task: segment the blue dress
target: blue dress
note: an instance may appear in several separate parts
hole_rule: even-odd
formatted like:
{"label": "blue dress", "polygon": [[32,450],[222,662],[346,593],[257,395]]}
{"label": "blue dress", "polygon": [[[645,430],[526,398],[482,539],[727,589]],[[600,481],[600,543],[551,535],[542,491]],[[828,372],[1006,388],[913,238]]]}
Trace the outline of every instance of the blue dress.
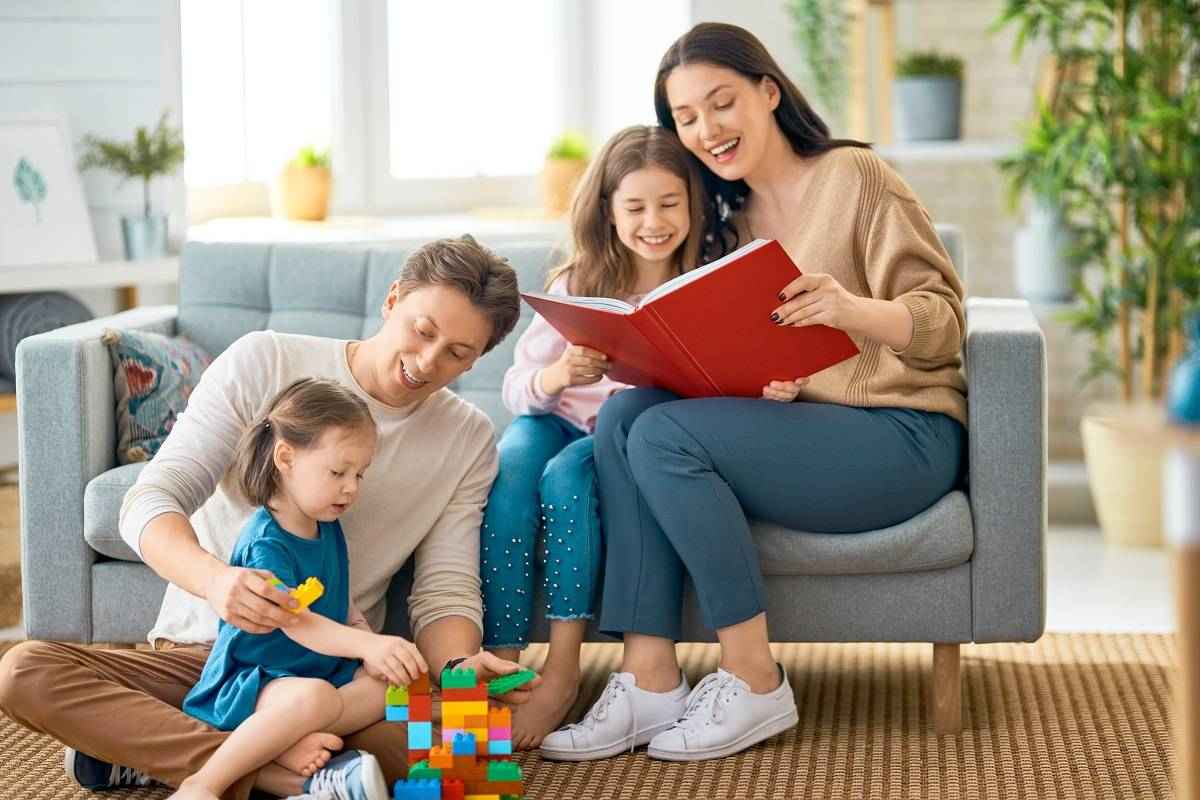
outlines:
{"label": "blue dress", "polygon": [[[322,678],[338,688],[352,680],[360,661],[319,654],[293,641],[279,629],[266,634],[250,634],[220,620],[218,636],[200,678],[184,700],[183,711],[223,731],[233,730],[254,712],[260,692],[270,680],[282,677]],[[347,545],[339,522],[318,522],[319,536],[311,541],[287,532],[266,508],[259,508],[245,524],[230,560],[232,566],[268,570],[292,589],[313,575],[326,587],[322,596],[308,609],[345,625],[349,611],[349,583]]]}

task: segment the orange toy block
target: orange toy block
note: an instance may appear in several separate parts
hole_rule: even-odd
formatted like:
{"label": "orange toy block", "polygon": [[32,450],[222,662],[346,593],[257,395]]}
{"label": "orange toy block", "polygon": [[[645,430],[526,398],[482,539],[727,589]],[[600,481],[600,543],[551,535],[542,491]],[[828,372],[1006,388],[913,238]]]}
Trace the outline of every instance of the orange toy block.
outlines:
{"label": "orange toy block", "polygon": [[488,719],[486,715],[464,715],[464,728],[471,729],[488,727]]}
{"label": "orange toy block", "polygon": [[506,708],[492,707],[488,713],[488,728],[511,728],[511,709]]}
{"label": "orange toy block", "polygon": [[430,767],[435,769],[448,770],[453,769],[454,764],[452,752],[450,747],[443,744],[434,746],[429,752],[428,758]]}
{"label": "orange toy block", "polygon": [[453,756],[454,766],[449,776],[461,779],[466,783],[480,783],[487,780],[487,767],[486,762],[477,760],[474,756]]}
{"label": "orange toy block", "polygon": [[410,684],[408,688],[410,696],[414,694],[429,695],[432,693],[432,686],[429,677],[427,673],[423,673],[417,680]]}

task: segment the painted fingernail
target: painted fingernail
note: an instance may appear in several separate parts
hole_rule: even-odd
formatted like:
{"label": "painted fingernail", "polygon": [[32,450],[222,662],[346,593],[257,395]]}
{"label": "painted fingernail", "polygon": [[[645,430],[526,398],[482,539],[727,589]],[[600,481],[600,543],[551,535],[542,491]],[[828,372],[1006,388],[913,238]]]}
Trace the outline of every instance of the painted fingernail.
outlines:
{"label": "painted fingernail", "polygon": [[785,293],[781,292],[778,295],[778,299],[782,301],[786,300],[786,296]]}
{"label": "painted fingernail", "polygon": [[772,313],[770,318],[774,322],[778,323],[780,320],[778,313]]}

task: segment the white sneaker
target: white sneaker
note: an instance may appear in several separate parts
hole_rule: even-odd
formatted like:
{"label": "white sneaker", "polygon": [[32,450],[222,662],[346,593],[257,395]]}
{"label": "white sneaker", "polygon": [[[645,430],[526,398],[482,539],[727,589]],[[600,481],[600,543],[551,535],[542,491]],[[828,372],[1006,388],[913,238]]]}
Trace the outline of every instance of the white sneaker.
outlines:
{"label": "white sneaker", "polygon": [[753,694],[747,684],[735,675],[721,668],[699,682],[688,698],[687,708],[679,721],[668,730],[655,736],[649,744],[647,754],[652,758],[677,761],[690,761],[720,758],[736,753],[795,726],[798,722],[798,713],[793,693],[785,671],[781,669],[782,679],[780,686],[766,694]]}
{"label": "white sneaker", "polygon": [[542,757],[550,760],[579,761],[608,758],[623,752],[631,752],[674,724],[685,710],[689,689],[686,677],[682,676],[679,686],[668,692],[652,692],[637,688],[633,673],[612,673],[605,689],[580,723],[568,725],[547,735],[540,748]]}

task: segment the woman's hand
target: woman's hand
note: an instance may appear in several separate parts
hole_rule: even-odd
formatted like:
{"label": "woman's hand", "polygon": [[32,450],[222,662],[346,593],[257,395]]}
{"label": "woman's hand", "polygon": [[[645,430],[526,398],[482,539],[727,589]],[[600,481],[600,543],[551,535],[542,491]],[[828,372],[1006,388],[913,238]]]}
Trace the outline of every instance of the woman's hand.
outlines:
{"label": "woman's hand", "polygon": [[582,346],[570,345],[555,363],[541,370],[538,377],[542,390],[548,395],[557,395],[570,386],[588,385],[599,382],[612,366],[605,354]]}
{"label": "woman's hand", "polygon": [[263,634],[294,624],[298,616],[286,609],[299,607],[298,603],[285,589],[273,584],[275,577],[269,571],[236,567],[226,565],[214,574],[204,595],[221,619],[250,634]]}
{"label": "woman's hand", "polygon": [[766,399],[787,403],[794,402],[802,387],[808,383],[810,379],[801,377],[791,381],[772,381],[764,387],[762,396]]}
{"label": "woman's hand", "polygon": [[850,332],[861,322],[860,298],[847,290],[832,276],[825,274],[811,274],[801,276],[788,284],[779,295],[779,299],[784,302],[772,312],[771,320],[779,325],[802,326],[820,324]]}
{"label": "woman's hand", "polygon": [[373,677],[385,680],[395,685],[408,685],[418,679],[422,673],[428,673],[428,665],[415,644],[401,637],[378,634],[371,634],[360,656],[366,672]]}
{"label": "woman's hand", "polygon": [[[481,651],[457,665],[460,669],[465,668],[475,670],[478,682],[484,683],[500,676],[513,673],[521,669],[520,664],[502,659],[489,651]],[[510,704],[521,704],[526,702],[530,699],[533,689],[541,683],[542,679],[540,675],[529,682],[506,694],[497,696],[498,700]]]}

